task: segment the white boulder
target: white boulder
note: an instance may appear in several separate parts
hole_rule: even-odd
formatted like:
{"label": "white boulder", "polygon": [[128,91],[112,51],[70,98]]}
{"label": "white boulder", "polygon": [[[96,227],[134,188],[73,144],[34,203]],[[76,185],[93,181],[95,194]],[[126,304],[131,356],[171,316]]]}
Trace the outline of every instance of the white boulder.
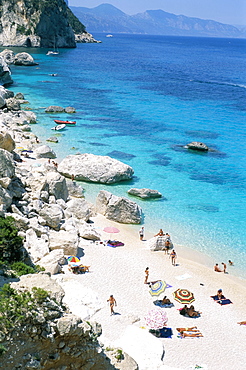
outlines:
{"label": "white boulder", "polygon": [[42,145],[35,149],[36,158],[47,158],[52,159],[56,158],[56,155],[54,151],[47,145]]}
{"label": "white boulder", "polygon": [[162,195],[159,191],[146,188],[139,189],[137,188],[130,188],[132,189],[128,190],[128,194],[139,197],[143,199],[154,198],[158,198],[162,197]]}
{"label": "white boulder", "polygon": [[25,52],[21,52],[21,53],[16,54],[14,59],[14,63],[15,65],[30,66],[38,65],[38,63],[34,62],[34,61],[33,57],[29,54]]}
{"label": "white boulder", "polygon": [[102,190],[99,193],[96,200],[96,210],[107,218],[114,221],[127,224],[140,224],[142,219],[142,209],[134,202],[124,197],[118,197],[107,191]]}
{"label": "white boulder", "polygon": [[42,208],[39,213],[39,214],[42,218],[46,220],[46,225],[54,229],[58,229],[62,220],[64,217],[64,213],[62,207],[57,204],[44,204]]}
{"label": "white boulder", "polygon": [[47,236],[48,235],[42,234],[40,238],[38,238],[34,230],[33,229],[29,229],[26,233],[26,240],[24,244],[24,246],[27,251],[28,252],[33,263],[36,263],[45,256],[49,253],[49,244]]}
{"label": "white boulder", "polygon": [[50,273],[52,275],[59,273],[61,270],[61,265],[65,264],[66,260],[64,256],[64,250],[62,249],[57,249],[52,251],[44,257],[38,262],[38,265],[45,268],[45,271]]}
{"label": "white boulder", "polygon": [[83,223],[79,228],[79,233],[80,237],[85,238],[83,239],[94,240],[100,240],[101,236],[101,234],[97,231],[93,225],[87,223]]}
{"label": "white boulder", "polygon": [[83,219],[81,220],[87,221],[93,214],[93,205],[82,198],[74,198],[76,199],[71,199],[71,200],[67,202],[67,207],[65,211],[66,218],[67,217],[72,216],[78,219]]}
{"label": "white boulder", "polygon": [[13,155],[6,150],[4,149],[0,149],[0,178],[4,177],[8,177],[10,178],[14,177],[15,173],[15,166],[13,158]]}
{"label": "white boulder", "polygon": [[63,250],[65,255],[77,255],[79,240],[78,234],[77,234],[73,232],[68,232],[64,230],[57,231],[57,232],[53,230],[50,230],[49,237],[49,246],[50,250],[61,249]]}
{"label": "white boulder", "polygon": [[58,171],[66,177],[70,177],[74,176],[75,180],[79,180],[91,182],[105,183],[109,184],[118,182],[123,180],[127,180],[132,178],[134,171],[130,166],[108,156],[100,156],[92,154],[84,153],[86,154],[70,155],[62,160],[58,167]]}

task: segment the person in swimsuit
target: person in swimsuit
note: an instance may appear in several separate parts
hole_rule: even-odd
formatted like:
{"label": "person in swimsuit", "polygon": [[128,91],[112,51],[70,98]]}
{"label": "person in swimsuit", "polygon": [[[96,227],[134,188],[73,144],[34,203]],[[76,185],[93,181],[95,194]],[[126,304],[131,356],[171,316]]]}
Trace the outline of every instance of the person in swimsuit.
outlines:
{"label": "person in swimsuit", "polygon": [[203,337],[203,335],[198,331],[199,332],[187,333],[183,331],[181,331],[179,332],[181,337],[183,338],[188,337]]}
{"label": "person in swimsuit", "polygon": [[160,231],[154,236],[164,236],[164,233],[162,229],[158,230]]}
{"label": "person in swimsuit", "polygon": [[145,274],[145,279],[144,284],[148,284],[149,271],[149,267],[146,267]]}
{"label": "person in swimsuit", "polygon": [[221,272],[223,271],[219,268],[218,264],[215,264],[214,269],[215,272]]}
{"label": "person in swimsuit", "polygon": [[110,305],[111,315],[114,315],[115,314],[114,310],[114,306],[118,306],[117,305],[115,298],[114,299],[113,295],[110,295],[110,298],[106,301],[109,302]]}
{"label": "person in swimsuit", "polygon": [[177,256],[175,250],[172,250],[171,254],[170,252],[171,261],[173,266],[176,266],[176,260]]}

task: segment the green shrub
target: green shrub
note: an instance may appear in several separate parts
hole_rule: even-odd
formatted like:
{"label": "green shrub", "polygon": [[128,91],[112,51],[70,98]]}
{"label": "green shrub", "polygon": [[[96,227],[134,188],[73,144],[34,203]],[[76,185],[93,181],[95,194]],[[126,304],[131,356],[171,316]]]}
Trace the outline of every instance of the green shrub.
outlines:
{"label": "green shrub", "polygon": [[43,289],[34,287],[31,292],[27,291],[21,292],[17,292],[15,289],[11,288],[10,284],[5,284],[0,290],[0,331],[7,332],[12,329],[22,324],[27,323],[27,321],[32,322],[40,308],[43,302],[49,297],[49,293]]}
{"label": "green shrub", "polygon": [[0,345],[0,358],[6,351],[7,353],[7,349],[1,344]]}
{"label": "green shrub", "polygon": [[8,216],[7,218],[0,217],[0,260],[10,262],[17,261],[21,259],[22,255],[22,249],[23,243],[22,238],[18,235],[18,231],[16,227],[15,226],[15,221],[13,217]]}
{"label": "green shrub", "polygon": [[36,273],[36,270],[32,267],[29,266],[22,262],[15,262],[9,267],[15,272],[17,276],[20,276],[28,274],[32,274]]}

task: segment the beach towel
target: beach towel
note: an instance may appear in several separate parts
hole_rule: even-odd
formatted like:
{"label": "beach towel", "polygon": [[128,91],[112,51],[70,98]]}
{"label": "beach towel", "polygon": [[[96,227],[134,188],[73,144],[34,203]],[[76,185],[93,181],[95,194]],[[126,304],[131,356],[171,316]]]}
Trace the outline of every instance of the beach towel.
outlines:
{"label": "beach towel", "polygon": [[160,303],[163,301],[159,300],[157,300],[152,303],[155,303],[153,304],[162,308],[169,308],[174,306],[174,304],[172,303],[168,304],[164,304],[164,305]]}
{"label": "beach towel", "polygon": [[172,329],[170,328],[165,327],[161,329],[160,330],[160,337],[163,338],[171,338],[173,334]]}
{"label": "beach towel", "polygon": [[221,305],[233,304],[231,303],[233,302],[229,299],[223,299],[221,300],[215,301]]}
{"label": "beach towel", "polygon": [[107,242],[107,246],[114,247],[124,246],[124,243],[117,241],[113,241],[111,242]]}

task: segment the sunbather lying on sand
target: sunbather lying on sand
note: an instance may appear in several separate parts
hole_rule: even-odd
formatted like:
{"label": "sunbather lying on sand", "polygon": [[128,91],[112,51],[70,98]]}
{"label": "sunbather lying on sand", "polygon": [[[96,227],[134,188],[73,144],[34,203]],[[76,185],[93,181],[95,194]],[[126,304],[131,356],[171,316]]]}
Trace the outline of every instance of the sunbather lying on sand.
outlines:
{"label": "sunbather lying on sand", "polygon": [[242,321],[237,323],[240,325],[246,325],[246,321]]}
{"label": "sunbather lying on sand", "polygon": [[179,332],[183,331],[182,332],[186,331],[191,332],[199,332],[199,329],[198,331],[196,326],[189,328],[177,328],[175,329]]}
{"label": "sunbather lying on sand", "polygon": [[199,332],[191,333],[187,333],[183,331],[180,331],[180,334],[182,338],[189,337],[203,337],[203,335]]}
{"label": "sunbather lying on sand", "polygon": [[161,301],[161,304],[164,305],[169,305],[173,303],[165,296]]}
{"label": "sunbather lying on sand", "polygon": [[187,308],[187,315],[190,317],[196,317],[200,316],[201,313],[200,312],[195,310],[193,305],[191,305],[190,308]]}

